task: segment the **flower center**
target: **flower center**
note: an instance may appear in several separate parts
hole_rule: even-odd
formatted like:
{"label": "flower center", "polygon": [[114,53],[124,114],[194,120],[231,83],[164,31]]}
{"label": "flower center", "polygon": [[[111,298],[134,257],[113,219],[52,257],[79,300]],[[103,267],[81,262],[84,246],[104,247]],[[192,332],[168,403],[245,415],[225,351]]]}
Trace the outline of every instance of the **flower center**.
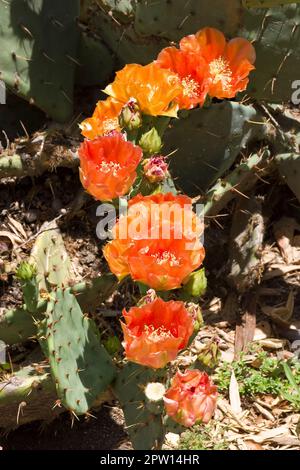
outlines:
{"label": "flower center", "polygon": [[180,265],[180,262],[178,258],[172,253],[168,251],[164,251],[164,252],[156,254],[151,255],[154,257],[155,257],[158,265],[162,265],[168,263],[169,263],[171,267],[178,266]]}
{"label": "flower center", "polygon": [[106,134],[118,128],[119,124],[119,121],[117,117],[115,118],[107,119],[103,121],[103,133]]}
{"label": "flower center", "polygon": [[199,85],[191,76],[188,76],[183,79],[182,80],[183,90],[183,94],[191,99],[193,99],[197,98],[200,90],[200,86]]}
{"label": "flower center", "polygon": [[118,163],[112,162],[108,162],[102,161],[100,165],[97,166],[97,170],[105,174],[112,173],[113,176],[117,176],[119,171],[121,168],[120,164]]}
{"label": "flower center", "polygon": [[144,325],[144,332],[147,333],[148,338],[152,341],[156,342],[173,337],[172,333],[163,326],[161,326],[158,328],[156,328],[152,325]]}
{"label": "flower center", "polygon": [[212,83],[216,85],[220,82],[221,82],[222,86],[225,91],[230,89],[231,85],[232,77],[232,72],[228,61],[221,57],[219,57],[210,63],[209,67],[210,71],[210,74],[212,78]]}

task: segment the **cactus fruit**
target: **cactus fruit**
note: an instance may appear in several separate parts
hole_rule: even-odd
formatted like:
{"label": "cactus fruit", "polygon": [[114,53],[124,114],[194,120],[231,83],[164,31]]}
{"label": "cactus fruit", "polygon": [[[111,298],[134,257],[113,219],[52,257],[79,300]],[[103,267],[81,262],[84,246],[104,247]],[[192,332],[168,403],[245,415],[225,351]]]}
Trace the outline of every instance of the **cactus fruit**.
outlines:
{"label": "cactus fruit", "polygon": [[235,161],[240,152],[254,139],[258,140],[263,139],[265,132],[265,126],[261,117],[252,106],[245,106],[234,102],[227,101],[220,103],[214,104],[208,109],[199,109],[191,111],[186,118],[174,122],[172,128],[166,132],[166,144],[163,151],[167,153],[178,149],[176,156],[170,160],[170,166],[173,176],[178,178],[179,187],[189,193],[199,194],[199,190],[204,191],[229,169]]}
{"label": "cactus fruit", "polygon": [[113,386],[114,390],[123,410],[126,424],[126,428],[135,450],[144,450],[159,449],[163,442],[165,430],[163,426],[162,415],[154,412],[152,404],[149,406],[149,398],[146,397],[145,392],[147,384],[160,382],[159,372],[131,363],[127,363],[119,373]]}
{"label": "cactus fruit", "polygon": [[52,286],[66,286],[71,276],[71,263],[64,246],[64,243],[56,222],[55,221],[50,223],[45,223],[41,228],[31,253],[29,262],[36,265],[37,269],[37,278],[40,291],[42,290],[47,291]]}
{"label": "cactus fruit", "polygon": [[43,350],[49,361],[58,396],[62,404],[74,414],[79,415],[87,413],[97,398],[107,389],[114,377],[115,373],[114,366],[105,348],[101,345],[97,329],[93,321],[83,314],[75,297],[69,289],[59,289],[51,294],[52,299],[48,303],[46,318],[39,324],[39,339]]}
{"label": "cactus fruit", "polygon": [[22,0],[10,0],[0,4],[1,28],[0,34],[1,42],[0,67],[1,77],[14,92],[33,103],[55,119],[63,122],[70,118],[72,113],[73,90],[79,32],[76,21],[80,11],[80,0],[50,1],[34,0],[30,1]]}
{"label": "cactus fruit", "polygon": [[275,160],[277,164],[280,173],[285,182],[289,185],[290,189],[293,191],[299,202],[300,202],[300,188],[299,184],[300,178],[300,155],[293,153],[288,153],[286,154],[281,154],[276,156]]}

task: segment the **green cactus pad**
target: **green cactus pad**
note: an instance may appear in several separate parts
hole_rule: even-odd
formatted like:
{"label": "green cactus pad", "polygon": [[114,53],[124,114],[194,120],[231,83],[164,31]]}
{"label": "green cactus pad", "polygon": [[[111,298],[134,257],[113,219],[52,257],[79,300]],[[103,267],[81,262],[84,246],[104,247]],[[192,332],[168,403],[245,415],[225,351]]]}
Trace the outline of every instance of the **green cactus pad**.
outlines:
{"label": "green cactus pad", "polygon": [[93,321],[83,315],[75,296],[71,293],[70,289],[59,289],[51,294],[52,299],[48,304],[45,320],[40,324],[39,331],[40,342],[44,352],[49,359],[52,375],[55,382],[58,396],[64,406],[75,414],[80,415],[87,413],[99,396],[107,389],[114,377],[115,373],[114,366],[105,348],[101,345],[97,329]]}
{"label": "green cactus pad", "polygon": [[77,61],[77,52],[79,33],[76,21],[80,11],[80,0],[30,0],[9,0],[0,3],[0,15],[1,19],[0,36],[1,45],[0,60],[0,76],[11,89],[20,96],[33,103],[53,118],[59,121],[63,122],[72,117],[73,100],[74,73]]}
{"label": "green cactus pad", "polygon": [[25,342],[36,334],[36,329],[32,315],[28,311],[24,309],[20,308],[21,309],[16,309],[4,310],[2,313],[0,310],[0,340],[9,345],[13,345],[19,343]]}
{"label": "green cactus pad", "polygon": [[300,0],[243,0],[243,5],[247,8],[266,8],[282,6],[288,4],[296,3],[300,3]]}
{"label": "green cactus pad", "polygon": [[300,155],[296,154],[288,153],[290,154],[281,154],[276,157],[276,162],[281,175],[286,183],[288,184],[290,188],[294,193],[300,203]]}
{"label": "green cactus pad", "polygon": [[37,269],[37,278],[40,290],[47,290],[52,286],[66,286],[71,276],[71,263],[65,248],[64,243],[56,222],[52,222],[50,223],[46,223],[42,226],[31,253],[29,262],[36,265]]}
{"label": "green cactus pad", "polygon": [[164,430],[162,416],[150,412],[147,408],[145,395],[143,391],[146,385],[150,382],[155,382],[159,381],[159,372],[131,363],[127,363],[124,367],[118,374],[114,386],[114,390],[123,410],[126,424],[126,429],[129,435],[135,450],[145,450],[158,449],[161,447],[164,437]]}
{"label": "green cactus pad", "polygon": [[170,159],[170,167],[179,187],[190,194],[199,194],[199,190],[205,190],[219,178],[235,161],[240,152],[253,140],[263,139],[265,128],[261,117],[252,106],[246,106],[233,102],[226,101],[221,103],[214,104],[208,109],[199,109],[191,111],[185,119],[176,120],[171,128],[166,133],[166,144],[163,151],[167,154],[177,149],[176,156]]}

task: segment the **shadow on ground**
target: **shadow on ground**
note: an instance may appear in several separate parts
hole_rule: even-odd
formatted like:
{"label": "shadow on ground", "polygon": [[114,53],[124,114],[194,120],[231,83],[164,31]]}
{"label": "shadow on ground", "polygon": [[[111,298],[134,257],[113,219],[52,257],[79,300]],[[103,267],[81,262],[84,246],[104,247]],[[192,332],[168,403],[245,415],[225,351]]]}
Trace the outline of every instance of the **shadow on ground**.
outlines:
{"label": "shadow on ground", "polygon": [[91,418],[87,421],[83,420],[75,421],[72,427],[70,418],[65,414],[50,424],[46,425],[39,423],[34,423],[27,425],[21,427],[15,431],[11,432],[8,436],[0,438],[0,444],[4,450],[99,450],[130,449],[131,447],[124,429],[123,418],[121,411],[115,407],[107,406],[102,407],[100,411],[94,414],[95,418]]}

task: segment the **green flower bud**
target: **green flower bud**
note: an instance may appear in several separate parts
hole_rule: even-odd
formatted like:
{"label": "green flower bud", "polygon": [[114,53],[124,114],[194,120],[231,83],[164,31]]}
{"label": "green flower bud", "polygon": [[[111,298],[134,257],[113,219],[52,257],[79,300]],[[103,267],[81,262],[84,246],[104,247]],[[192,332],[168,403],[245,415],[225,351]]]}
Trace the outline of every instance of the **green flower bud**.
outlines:
{"label": "green flower bud", "polygon": [[146,154],[150,155],[154,155],[159,153],[161,149],[162,145],[162,141],[156,129],[152,128],[151,130],[144,134],[142,136],[139,142],[139,145]]}
{"label": "green flower bud", "polygon": [[203,268],[193,273],[187,278],[187,279],[183,288],[184,292],[189,295],[193,297],[200,297],[205,294],[207,287],[207,279],[205,273],[205,269]]}
{"label": "green flower bud", "polygon": [[126,130],[131,131],[139,128],[142,124],[142,115],[136,100],[132,99],[123,107],[119,119],[120,126]]}
{"label": "green flower bud", "polygon": [[16,278],[20,280],[27,281],[32,279],[36,276],[37,272],[37,267],[32,264],[31,264],[26,261],[22,261],[24,262],[21,262],[16,272]]}
{"label": "green flower bud", "polygon": [[207,343],[203,345],[203,347],[198,356],[198,360],[202,365],[211,369],[214,369],[218,364],[220,359],[221,353],[219,348],[218,339],[214,338],[212,340]]}

